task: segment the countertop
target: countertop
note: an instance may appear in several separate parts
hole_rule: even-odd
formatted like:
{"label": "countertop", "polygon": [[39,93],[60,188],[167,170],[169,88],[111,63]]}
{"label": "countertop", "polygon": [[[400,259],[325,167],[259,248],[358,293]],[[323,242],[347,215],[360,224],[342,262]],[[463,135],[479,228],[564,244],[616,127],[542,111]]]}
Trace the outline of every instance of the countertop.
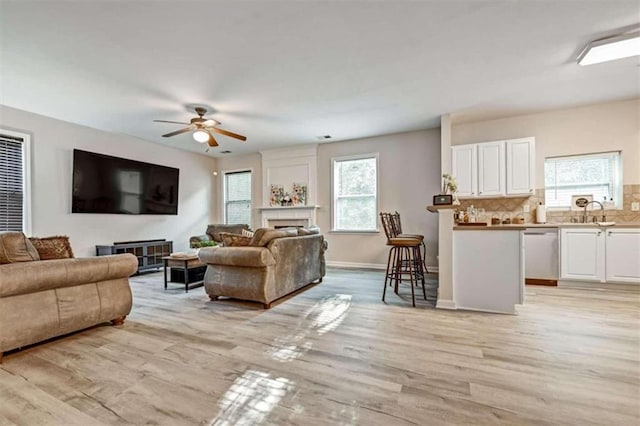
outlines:
{"label": "countertop", "polygon": [[462,226],[454,225],[453,230],[489,231],[504,230],[514,230],[518,231],[525,230],[528,228],[603,228],[640,228],[640,222],[618,222],[611,226],[600,226],[594,223],[558,223],[536,224],[531,223],[519,224],[499,225],[477,226]]}

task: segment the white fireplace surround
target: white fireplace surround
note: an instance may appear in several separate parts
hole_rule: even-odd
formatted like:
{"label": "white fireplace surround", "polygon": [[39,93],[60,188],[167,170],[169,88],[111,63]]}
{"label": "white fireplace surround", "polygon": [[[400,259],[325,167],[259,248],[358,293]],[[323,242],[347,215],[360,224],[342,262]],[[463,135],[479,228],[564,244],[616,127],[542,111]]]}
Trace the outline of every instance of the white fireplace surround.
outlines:
{"label": "white fireplace surround", "polygon": [[[318,206],[316,206],[317,188],[317,144],[304,147],[279,149],[261,151],[262,163],[262,207],[258,208],[261,227],[302,226],[316,225],[316,213]],[[285,186],[285,191],[291,192],[294,183],[307,184],[307,196],[306,205],[300,206],[269,206],[272,184]]]}
{"label": "white fireplace surround", "polygon": [[296,206],[294,207],[269,207],[259,208],[261,215],[261,227],[269,228],[294,226],[308,226],[316,224],[316,211],[319,206]]}

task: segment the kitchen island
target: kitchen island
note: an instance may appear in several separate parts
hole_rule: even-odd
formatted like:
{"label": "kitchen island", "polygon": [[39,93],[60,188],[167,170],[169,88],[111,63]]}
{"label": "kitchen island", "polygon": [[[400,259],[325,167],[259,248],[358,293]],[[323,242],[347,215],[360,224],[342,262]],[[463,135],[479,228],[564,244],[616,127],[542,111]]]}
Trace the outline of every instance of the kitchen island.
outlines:
{"label": "kitchen island", "polygon": [[516,314],[516,305],[523,303],[525,294],[524,259],[524,225],[512,225],[508,226],[453,226],[453,293],[456,309],[512,314]]}

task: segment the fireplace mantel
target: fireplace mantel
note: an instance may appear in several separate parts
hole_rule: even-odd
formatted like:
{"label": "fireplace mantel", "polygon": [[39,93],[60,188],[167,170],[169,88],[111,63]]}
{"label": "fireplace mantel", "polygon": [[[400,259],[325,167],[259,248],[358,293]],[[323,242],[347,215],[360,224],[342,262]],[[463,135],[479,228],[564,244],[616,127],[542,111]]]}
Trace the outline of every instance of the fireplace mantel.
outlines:
{"label": "fireplace mantel", "polygon": [[320,207],[316,205],[306,205],[302,206],[274,206],[257,208],[261,214],[261,227],[289,226],[308,226],[316,224],[316,210]]}
{"label": "fireplace mantel", "polygon": [[320,208],[320,206],[315,205],[311,206],[305,205],[303,206],[278,206],[262,207],[258,208],[259,211],[280,210],[314,210]]}

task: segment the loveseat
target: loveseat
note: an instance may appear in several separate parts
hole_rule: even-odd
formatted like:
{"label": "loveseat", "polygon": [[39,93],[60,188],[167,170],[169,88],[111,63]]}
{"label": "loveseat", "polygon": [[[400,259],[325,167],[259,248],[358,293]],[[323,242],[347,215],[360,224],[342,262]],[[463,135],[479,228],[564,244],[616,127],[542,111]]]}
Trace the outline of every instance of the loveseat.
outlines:
{"label": "loveseat", "polygon": [[326,270],[324,255],[327,245],[319,229],[272,229],[262,228],[256,230],[249,246],[227,247],[215,247],[201,248],[198,255],[201,261],[207,265],[204,281],[205,290],[211,300],[216,300],[221,296],[260,302],[267,310],[273,301],[317,281],[321,282]]}
{"label": "loveseat", "polygon": [[221,233],[241,234],[242,230],[249,230],[249,225],[245,224],[211,224],[207,226],[205,234],[197,236],[190,237],[190,247],[200,247],[204,243],[211,241],[215,241],[217,243],[222,243],[222,238]]}
{"label": "loveseat", "polygon": [[128,277],[136,272],[138,263],[135,256],[127,254],[89,258],[71,258],[40,261],[25,237],[23,242],[14,235],[0,234],[0,267],[0,363],[4,352],[110,321],[114,325],[121,325],[133,306]]}

